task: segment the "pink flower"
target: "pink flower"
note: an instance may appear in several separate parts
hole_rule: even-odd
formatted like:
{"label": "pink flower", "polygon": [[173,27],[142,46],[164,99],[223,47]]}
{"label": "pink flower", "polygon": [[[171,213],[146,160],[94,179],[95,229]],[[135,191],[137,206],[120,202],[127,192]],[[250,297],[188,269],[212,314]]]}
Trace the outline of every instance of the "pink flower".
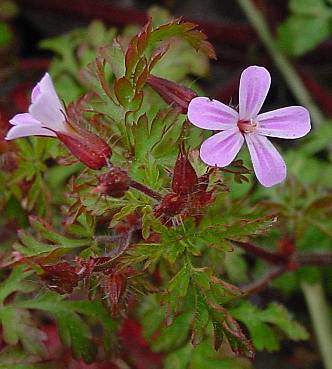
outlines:
{"label": "pink flower", "polygon": [[250,66],[242,72],[239,89],[239,112],[216,100],[211,100],[206,97],[198,97],[191,100],[188,109],[188,118],[191,123],[200,128],[218,131],[222,131],[212,136],[203,142],[200,151],[200,156],[203,161],[210,166],[225,167],[233,161],[246,140],[256,176],[263,186],[270,187],[283,181],[286,177],[286,166],[282,157],[266,136],[279,138],[296,139],[304,136],[311,130],[310,117],[308,110],[301,106],[291,106],[264,113],[258,114],[270,89],[271,78],[269,73],[264,67]]}
{"label": "pink flower", "polygon": [[72,131],[66,121],[65,110],[56,92],[50,75],[46,73],[39,83],[33,88],[31,96],[31,104],[29,107],[29,112],[15,115],[10,121],[13,126],[8,132],[5,138],[8,140],[29,136],[46,136],[57,137],[56,132],[68,132]]}
{"label": "pink flower", "polygon": [[112,152],[108,144],[99,137],[74,123],[69,123],[64,107],[59,98],[55,90],[51,77],[46,73],[39,83],[32,89],[31,102],[29,108],[29,112],[15,115],[10,121],[13,126],[8,132],[5,139],[10,140],[22,137],[33,136],[44,136],[57,137],[71,152],[75,156],[83,163],[91,169],[99,169],[107,165]]}

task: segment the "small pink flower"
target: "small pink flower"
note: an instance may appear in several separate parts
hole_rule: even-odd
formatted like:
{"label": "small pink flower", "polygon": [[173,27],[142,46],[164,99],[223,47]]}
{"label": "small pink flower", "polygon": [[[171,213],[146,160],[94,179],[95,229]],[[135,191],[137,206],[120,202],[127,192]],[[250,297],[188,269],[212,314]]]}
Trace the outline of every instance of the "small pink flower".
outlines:
{"label": "small pink flower", "polygon": [[13,126],[8,132],[5,138],[8,140],[29,136],[46,136],[57,137],[56,132],[70,132],[72,131],[66,122],[66,118],[64,114],[65,110],[56,92],[50,75],[46,73],[39,83],[33,88],[31,96],[31,104],[29,107],[29,112],[15,115],[10,121]]}
{"label": "small pink flower", "polygon": [[64,107],[59,98],[55,90],[51,77],[46,73],[39,83],[32,89],[31,99],[31,103],[29,107],[29,112],[15,115],[10,121],[13,126],[8,132],[5,139],[10,140],[22,137],[33,136],[44,136],[57,137],[71,152],[75,156],[83,163],[91,169],[99,169],[107,165],[112,152],[108,144],[102,139],[94,134],[72,122],[69,122]]}
{"label": "small pink flower", "polygon": [[188,109],[188,117],[190,122],[200,128],[218,131],[223,131],[212,136],[203,142],[200,151],[200,156],[203,161],[210,166],[225,167],[233,161],[246,140],[256,176],[261,184],[266,187],[270,187],[283,181],[286,177],[286,166],[284,160],[274,146],[265,136],[281,138],[294,139],[305,136],[311,130],[310,117],[308,110],[301,106],[291,106],[264,113],[258,114],[270,89],[271,78],[269,73],[264,67],[250,66],[242,72],[239,89],[239,112],[216,100],[211,100],[206,97],[198,97],[191,100]]}

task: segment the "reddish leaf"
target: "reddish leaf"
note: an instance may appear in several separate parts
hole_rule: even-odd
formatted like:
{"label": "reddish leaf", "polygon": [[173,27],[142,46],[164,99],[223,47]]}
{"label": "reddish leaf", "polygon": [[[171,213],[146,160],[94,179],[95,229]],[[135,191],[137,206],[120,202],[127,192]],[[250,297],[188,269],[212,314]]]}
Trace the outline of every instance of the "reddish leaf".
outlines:
{"label": "reddish leaf", "polygon": [[241,328],[238,322],[225,310],[225,319],[222,325],[223,327],[224,333],[228,340],[234,353],[239,356],[244,356],[252,360],[255,356],[255,350],[253,346],[251,341],[246,337]]}
{"label": "reddish leaf", "polygon": [[151,20],[150,18],[149,20],[145,25],[142,30],[138,35],[137,44],[137,48],[139,55],[142,55],[148,44],[149,39],[151,32],[152,27]]}
{"label": "reddish leaf", "polygon": [[155,49],[154,50],[151,56],[150,61],[149,67],[150,71],[151,73],[151,71],[160,59],[165,55],[169,48],[169,44],[165,44]]}
{"label": "reddish leaf", "polygon": [[197,51],[201,51],[209,57],[213,59],[217,59],[215,51],[211,43],[207,41],[207,37],[204,32],[197,29],[199,25],[189,22],[185,22],[180,18],[166,24],[162,25],[154,30],[153,30],[151,34],[150,43],[156,43],[175,36],[181,37],[187,40]]}
{"label": "reddish leaf", "polygon": [[115,82],[114,87],[114,91],[117,98],[119,102],[122,106],[127,107],[129,106],[134,96],[134,93],[133,88],[128,78],[127,77],[123,77],[121,78]]}
{"label": "reddish leaf", "polygon": [[110,272],[102,277],[101,287],[106,296],[111,307],[112,313],[114,315],[118,312],[119,304],[123,296],[126,289],[127,282],[127,278],[130,273],[129,269],[124,271],[119,272],[119,271]]}
{"label": "reddish leaf", "polygon": [[137,48],[137,42],[138,36],[136,35],[131,41],[127,49],[125,56],[125,58],[126,76],[130,76],[137,62],[138,62],[139,56]]}

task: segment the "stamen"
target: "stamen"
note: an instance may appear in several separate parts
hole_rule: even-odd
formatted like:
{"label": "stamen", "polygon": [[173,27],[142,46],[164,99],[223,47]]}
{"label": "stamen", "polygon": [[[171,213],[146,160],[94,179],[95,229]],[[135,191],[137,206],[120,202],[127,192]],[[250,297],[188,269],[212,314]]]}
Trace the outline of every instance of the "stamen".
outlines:
{"label": "stamen", "polygon": [[239,120],[237,124],[239,129],[242,133],[251,133],[255,131],[257,126],[257,122],[252,119],[244,121],[245,120]]}

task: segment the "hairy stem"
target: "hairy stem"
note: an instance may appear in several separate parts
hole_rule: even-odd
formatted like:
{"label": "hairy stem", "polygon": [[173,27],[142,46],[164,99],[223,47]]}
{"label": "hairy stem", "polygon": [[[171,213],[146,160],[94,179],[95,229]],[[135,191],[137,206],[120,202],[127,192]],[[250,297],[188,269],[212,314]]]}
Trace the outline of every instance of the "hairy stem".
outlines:
{"label": "hairy stem", "polygon": [[317,338],[317,342],[321,353],[325,368],[328,369],[332,369],[332,352],[331,348],[332,338],[332,328],[331,313],[330,308],[326,299],[324,291],[321,283],[310,284],[305,282],[304,281],[301,285],[304,294],[311,319],[315,333]]}
{"label": "hairy stem", "polygon": [[131,180],[130,183],[130,187],[134,188],[139,191],[152,198],[158,201],[161,201],[162,199],[162,195],[148,187],[141,183],[134,180]]}
{"label": "hairy stem", "polygon": [[323,122],[325,118],[306,89],[296,70],[289,60],[282,52],[277,45],[273,37],[263,16],[253,3],[252,0],[237,0],[240,6],[258,35],[261,41],[264,45],[269,53],[275,64],[278,67],[290,89],[300,104],[306,106],[310,111],[313,123],[317,126]]}
{"label": "hairy stem", "polygon": [[261,279],[257,280],[248,285],[241,288],[242,293],[245,295],[251,295],[256,294],[260,292],[266,288],[274,279],[280,276],[285,272],[287,271],[287,270],[286,266],[282,265],[275,267],[261,278]]}

